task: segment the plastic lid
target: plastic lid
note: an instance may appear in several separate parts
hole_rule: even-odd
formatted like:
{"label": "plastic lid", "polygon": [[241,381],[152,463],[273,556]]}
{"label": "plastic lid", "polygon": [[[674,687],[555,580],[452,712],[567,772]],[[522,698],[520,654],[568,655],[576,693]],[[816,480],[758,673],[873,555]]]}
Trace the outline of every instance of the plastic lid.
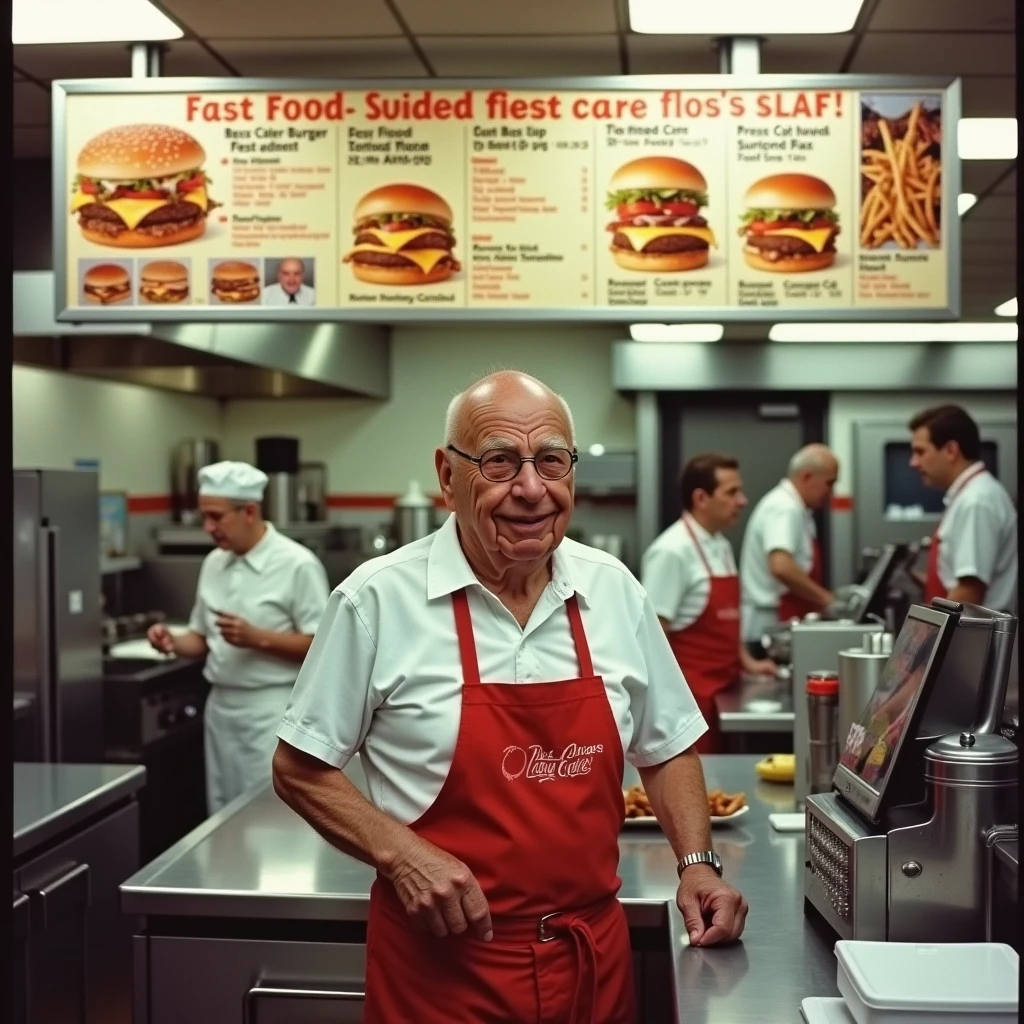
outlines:
{"label": "plastic lid", "polygon": [[838,694],[839,686],[838,673],[830,671],[817,671],[809,673],[806,679],[806,691],[808,695],[821,696],[833,696]]}
{"label": "plastic lid", "polygon": [[883,1010],[951,1013],[1016,1013],[1018,1006],[1019,955],[1008,945],[999,943],[950,943],[936,944],[839,940],[834,948],[836,956],[861,1001],[869,1008]]}

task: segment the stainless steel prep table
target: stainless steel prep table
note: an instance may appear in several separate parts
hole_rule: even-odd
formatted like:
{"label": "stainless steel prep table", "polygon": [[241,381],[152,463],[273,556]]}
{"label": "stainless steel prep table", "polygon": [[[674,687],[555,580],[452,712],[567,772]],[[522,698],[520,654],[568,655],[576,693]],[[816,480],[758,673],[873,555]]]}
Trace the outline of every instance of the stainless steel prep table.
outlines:
{"label": "stainless steel prep table", "polygon": [[[725,877],[745,893],[751,907],[743,942],[733,947],[703,950],[686,948],[682,919],[674,905],[677,880],[673,853],[658,829],[623,832],[620,844],[621,899],[632,927],[668,927],[677,1020],[690,1024],[784,1024],[798,1021],[800,1001],[807,995],[837,995],[832,940],[821,937],[803,913],[804,836],[773,832],[768,824],[768,813],[794,809],[792,788],[761,783],[754,774],[755,756],[721,755],[704,759],[708,787],[746,792],[752,810],[732,827],[715,829],[715,844],[725,862]],[[302,924],[366,920],[372,870],[333,849],[283,805],[269,787],[240,798],[121,886],[125,912],[175,920],[174,934],[187,937],[190,918],[229,918],[287,923],[296,939],[302,936]]]}

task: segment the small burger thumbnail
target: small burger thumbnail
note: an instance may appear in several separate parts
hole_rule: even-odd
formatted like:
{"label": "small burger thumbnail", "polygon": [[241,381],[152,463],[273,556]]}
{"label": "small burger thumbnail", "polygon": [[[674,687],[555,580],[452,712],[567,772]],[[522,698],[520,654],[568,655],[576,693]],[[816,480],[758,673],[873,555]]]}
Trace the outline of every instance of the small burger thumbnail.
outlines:
{"label": "small burger thumbnail", "polygon": [[395,183],[368,192],[355,207],[354,245],[342,260],[351,264],[354,277],[364,282],[389,286],[412,286],[444,281],[461,268],[453,253],[455,242],[452,227],[453,213],[447,202],[433,191],[416,185]]}
{"label": "small burger thumbnail", "polygon": [[254,265],[241,261],[224,261],[213,267],[211,287],[212,294],[220,303],[247,303],[259,299],[261,289],[259,272]]}
{"label": "small burger thumbnail", "polygon": [[840,231],[835,209],[836,197],[830,186],[817,177],[799,173],[784,173],[763,178],[750,186],[744,197],[745,211],[738,234],[744,238],[744,257],[748,265],[759,270],[787,273],[796,273],[823,269],[833,265],[836,255],[835,240]]}
{"label": "small burger thumbnail", "polygon": [[713,234],[701,212],[708,202],[707,184],[701,172],[690,163],[673,157],[651,156],[631,161],[618,169],[610,180],[606,206],[615,213],[615,220],[606,228],[613,233],[611,252],[616,263],[623,268],[636,271],[673,272],[696,269],[708,263],[710,245],[716,244]]}
{"label": "small burger thumbnail", "polygon": [[140,273],[140,295],[147,303],[160,304],[175,304],[186,300],[189,295],[189,278],[188,269],[181,263],[174,261],[154,261],[143,266]]}
{"label": "small burger thumbnail", "polygon": [[89,268],[83,275],[83,289],[84,297],[88,302],[107,305],[124,301],[131,297],[131,281],[129,273],[124,267],[114,264],[98,264]]}
{"label": "small burger thumbnail", "polygon": [[83,237],[97,244],[118,247],[155,247],[185,242],[200,237],[205,231],[208,212],[218,205],[210,200],[206,191],[209,180],[202,168],[206,155],[196,138],[175,127],[158,124],[136,124],[113,127],[92,138],[79,153],[70,210],[78,215]]}

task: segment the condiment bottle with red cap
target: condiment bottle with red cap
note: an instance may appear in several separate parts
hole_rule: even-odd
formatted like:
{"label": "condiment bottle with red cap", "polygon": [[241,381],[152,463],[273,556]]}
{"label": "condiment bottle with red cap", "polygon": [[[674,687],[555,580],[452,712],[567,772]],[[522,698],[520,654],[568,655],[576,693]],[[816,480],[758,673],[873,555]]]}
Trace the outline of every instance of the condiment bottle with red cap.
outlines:
{"label": "condiment bottle with red cap", "polygon": [[808,674],[806,681],[808,709],[809,740],[808,787],[810,793],[831,792],[832,780],[838,761],[838,719],[839,683],[837,671],[816,671]]}

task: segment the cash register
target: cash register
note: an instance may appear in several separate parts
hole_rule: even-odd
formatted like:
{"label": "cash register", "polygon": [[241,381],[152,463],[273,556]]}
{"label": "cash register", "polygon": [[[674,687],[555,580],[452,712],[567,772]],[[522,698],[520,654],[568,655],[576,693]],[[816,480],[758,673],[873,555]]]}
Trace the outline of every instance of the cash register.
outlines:
{"label": "cash register", "polygon": [[841,739],[841,752],[830,792],[806,798],[805,912],[818,914],[840,938],[881,941],[983,941],[986,927],[987,848],[991,835],[1017,834],[1017,747],[999,733],[1017,619],[1008,614],[936,598],[930,606],[911,606],[879,681],[860,718]]}

